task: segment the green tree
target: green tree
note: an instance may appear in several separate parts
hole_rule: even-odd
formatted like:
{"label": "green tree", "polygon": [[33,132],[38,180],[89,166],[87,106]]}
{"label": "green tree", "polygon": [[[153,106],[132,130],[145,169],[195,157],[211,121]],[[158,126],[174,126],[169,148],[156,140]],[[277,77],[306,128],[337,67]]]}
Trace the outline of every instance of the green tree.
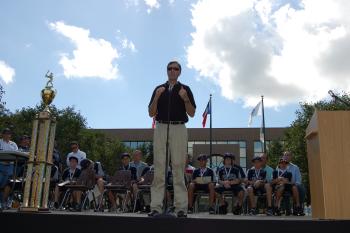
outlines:
{"label": "green tree", "polygon": [[[77,111],[73,107],[69,107],[62,109],[58,109],[53,105],[49,108],[53,116],[56,117],[57,122],[56,131],[56,139],[58,148],[61,153],[62,159],[64,159],[69,150],[69,143],[73,140],[79,140],[80,132],[86,128],[86,119]],[[18,142],[19,137],[25,134],[30,135],[32,134],[33,121],[38,113],[44,109],[44,105],[38,105],[34,107],[25,107],[12,113],[0,116],[0,127],[2,128],[9,127],[14,132],[13,137],[14,141]]]}
{"label": "green tree", "polygon": [[276,168],[278,164],[279,159],[283,153],[284,149],[283,144],[281,140],[274,140],[270,142],[268,147],[267,149],[268,159],[269,159],[268,163],[272,168]]}
{"label": "green tree", "polygon": [[[293,163],[297,164],[301,171],[303,182],[307,187],[307,190],[309,190],[309,185],[308,166],[306,145],[305,134],[306,129],[313,114],[315,109],[322,110],[334,111],[341,110],[349,110],[348,106],[342,102],[338,101],[330,101],[324,100],[318,102],[314,104],[310,103],[301,103],[300,108],[296,112],[296,118],[291,125],[286,131],[284,139],[284,149],[292,152],[294,156],[293,159]],[[350,104],[350,96],[346,93],[342,93],[340,96],[341,99]]]}
{"label": "green tree", "polygon": [[2,85],[0,83],[0,117],[3,116],[7,115],[9,112],[7,108],[6,110],[5,104],[6,106],[6,102],[3,101],[3,96],[5,93],[5,92]]}
{"label": "green tree", "polygon": [[127,147],[119,141],[115,139],[109,139],[102,133],[92,130],[85,129],[81,131],[80,136],[80,145],[83,151],[86,152],[88,158],[94,161],[100,161],[108,175],[113,175],[117,169],[121,164],[120,157],[120,153],[127,152],[131,153],[131,149]]}

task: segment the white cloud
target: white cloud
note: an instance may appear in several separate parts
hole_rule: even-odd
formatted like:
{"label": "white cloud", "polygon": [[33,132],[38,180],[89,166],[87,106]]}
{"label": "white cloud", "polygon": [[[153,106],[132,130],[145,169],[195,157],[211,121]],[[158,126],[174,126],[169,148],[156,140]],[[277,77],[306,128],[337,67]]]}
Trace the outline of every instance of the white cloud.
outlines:
{"label": "white cloud", "polygon": [[129,40],[126,38],[125,38],[121,40],[122,48],[125,49],[130,49],[130,51],[134,53],[138,51],[137,50],[134,44],[131,40]]}
{"label": "white cloud", "polygon": [[[147,9],[147,13],[149,14],[155,9],[159,9],[161,5],[160,4],[160,0],[143,0],[144,5],[146,5]],[[140,5],[140,0],[124,0],[126,7],[135,6],[135,7],[139,7]],[[170,3],[172,3],[175,1],[173,0],[169,0]]]}
{"label": "white cloud", "polygon": [[150,14],[153,9],[158,9],[160,8],[160,4],[158,0],[144,0],[145,4],[148,6],[147,13]]}
{"label": "white cloud", "polygon": [[103,39],[98,39],[90,37],[90,30],[65,24],[64,22],[59,21],[49,24],[50,28],[70,39],[70,41],[74,44],[75,48],[71,55],[64,53],[61,54],[61,58],[59,62],[62,66],[64,71],[64,75],[69,78],[99,78],[109,80],[118,78],[118,68],[115,62],[120,56],[116,48],[114,48],[110,42]]}
{"label": "white cloud", "polygon": [[15,70],[10,66],[4,62],[5,61],[0,60],[0,76],[3,81],[7,84],[13,82],[13,78],[15,75]]}
{"label": "white cloud", "polygon": [[281,4],[281,1],[267,0],[247,0],[241,1],[221,0],[201,0],[192,6],[192,23],[195,30],[192,34],[192,43],[187,49],[187,66],[196,69],[202,77],[211,80],[221,87],[221,94],[225,97],[232,100],[242,99],[247,106],[255,106],[261,94],[265,94],[266,106],[278,106],[303,100],[314,101],[326,97],[328,89],[341,89],[350,92],[350,21],[347,15],[350,10],[350,1],[340,0],[300,0],[298,5],[295,1],[288,3]]}

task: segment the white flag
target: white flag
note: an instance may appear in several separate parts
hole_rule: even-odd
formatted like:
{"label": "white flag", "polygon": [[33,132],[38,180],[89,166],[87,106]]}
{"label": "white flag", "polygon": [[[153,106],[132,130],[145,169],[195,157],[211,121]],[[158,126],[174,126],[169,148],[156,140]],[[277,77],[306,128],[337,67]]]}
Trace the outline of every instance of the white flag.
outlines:
{"label": "white flag", "polygon": [[252,111],[249,117],[248,127],[250,127],[252,122],[252,118],[255,116],[263,114],[261,112],[261,100],[255,107]]}

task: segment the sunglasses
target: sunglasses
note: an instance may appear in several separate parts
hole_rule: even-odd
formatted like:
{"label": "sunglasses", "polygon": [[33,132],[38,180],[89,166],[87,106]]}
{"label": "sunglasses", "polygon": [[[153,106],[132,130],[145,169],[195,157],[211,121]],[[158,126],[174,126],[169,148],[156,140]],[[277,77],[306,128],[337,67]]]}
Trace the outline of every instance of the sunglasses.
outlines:
{"label": "sunglasses", "polygon": [[172,70],[179,71],[179,68],[177,67],[168,67],[167,70],[170,71]]}

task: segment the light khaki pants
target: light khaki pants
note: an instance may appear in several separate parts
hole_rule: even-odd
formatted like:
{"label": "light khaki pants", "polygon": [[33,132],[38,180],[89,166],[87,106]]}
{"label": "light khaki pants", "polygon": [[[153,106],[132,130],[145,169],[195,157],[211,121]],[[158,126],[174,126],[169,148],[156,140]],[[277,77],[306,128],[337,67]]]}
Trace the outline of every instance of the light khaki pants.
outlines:
{"label": "light khaki pants", "polygon": [[[170,124],[169,131],[169,161],[171,160],[173,178],[174,192],[174,201],[175,211],[177,212],[181,210],[187,213],[188,201],[187,189],[185,184],[184,173],[186,160],[188,135],[185,124],[174,125]],[[161,212],[164,196],[165,172],[166,148],[167,124],[163,124],[157,123],[154,132],[153,147],[154,145],[154,178],[151,189],[151,209]]]}

